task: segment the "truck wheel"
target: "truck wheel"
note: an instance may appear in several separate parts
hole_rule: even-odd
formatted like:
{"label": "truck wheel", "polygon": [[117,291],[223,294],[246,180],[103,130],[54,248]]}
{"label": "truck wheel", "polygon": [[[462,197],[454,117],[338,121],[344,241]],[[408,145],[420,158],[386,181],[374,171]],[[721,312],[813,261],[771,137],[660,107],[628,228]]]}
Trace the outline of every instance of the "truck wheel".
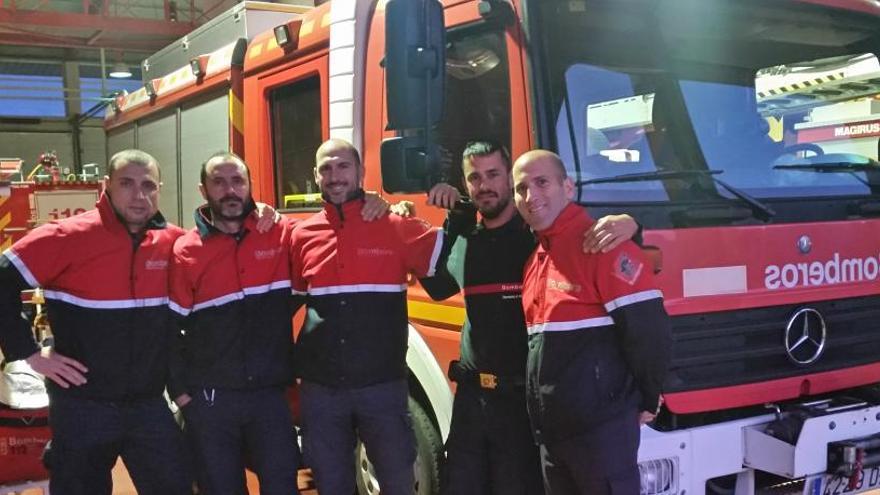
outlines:
{"label": "truck wheel", "polygon": [[[417,456],[414,464],[415,478],[414,495],[435,495],[439,493],[441,459],[443,455],[443,445],[440,435],[426,411],[416,400],[410,397],[408,401],[408,406],[412,421],[416,442]],[[358,495],[379,495],[381,491],[372,465],[367,457],[364,446],[359,441],[356,451],[356,482]]]}

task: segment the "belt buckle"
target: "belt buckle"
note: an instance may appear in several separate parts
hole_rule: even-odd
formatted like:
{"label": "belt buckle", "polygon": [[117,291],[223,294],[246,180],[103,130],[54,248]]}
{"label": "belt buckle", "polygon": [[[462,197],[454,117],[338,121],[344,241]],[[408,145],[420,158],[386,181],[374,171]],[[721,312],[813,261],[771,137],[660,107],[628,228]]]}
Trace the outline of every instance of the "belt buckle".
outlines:
{"label": "belt buckle", "polygon": [[498,385],[497,376],[493,374],[487,373],[479,373],[479,380],[481,388],[488,389],[496,389]]}

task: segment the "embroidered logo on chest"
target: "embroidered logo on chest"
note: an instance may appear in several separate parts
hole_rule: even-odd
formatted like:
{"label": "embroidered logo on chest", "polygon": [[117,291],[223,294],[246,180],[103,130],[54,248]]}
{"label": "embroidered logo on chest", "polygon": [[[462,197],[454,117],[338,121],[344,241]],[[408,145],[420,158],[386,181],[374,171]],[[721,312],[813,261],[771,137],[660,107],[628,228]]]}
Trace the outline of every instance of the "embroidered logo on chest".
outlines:
{"label": "embroidered logo on chest", "polygon": [[272,259],[279,255],[283,249],[279,247],[277,248],[268,249],[262,250],[255,250],[254,255],[255,259],[259,261],[265,260]]}
{"label": "embroidered logo on chest", "polygon": [[375,247],[377,248],[357,248],[357,255],[360,257],[373,257],[392,256],[395,254],[392,249]]}
{"label": "embroidered logo on chest", "polygon": [[168,260],[147,260],[145,264],[145,270],[166,270],[168,266]]}
{"label": "embroidered logo on chest", "polygon": [[558,291],[570,293],[576,293],[581,291],[581,285],[572,283],[566,280],[558,280],[550,278],[547,282],[547,287],[550,289],[558,290]]}

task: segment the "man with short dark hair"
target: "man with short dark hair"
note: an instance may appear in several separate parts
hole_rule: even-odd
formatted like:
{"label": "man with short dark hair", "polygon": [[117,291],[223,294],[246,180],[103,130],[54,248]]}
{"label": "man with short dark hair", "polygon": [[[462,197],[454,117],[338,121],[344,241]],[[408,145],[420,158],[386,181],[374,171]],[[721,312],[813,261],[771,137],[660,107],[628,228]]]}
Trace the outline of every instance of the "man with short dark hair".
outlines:
{"label": "man with short dark hair", "polygon": [[[32,368],[48,378],[52,435],[50,491],[63,495],[110,495],[112,487],[111,471],[120,455],[140,495],[191,494],[191,486],[182,437],[163,396],[168,370],[168,347],[175,333],[167,306],[167,268],[173,242],[183,231],[166,222],[158,210],[160,179],[159,165],[153,157],[139,150],[124,150],[111,157],[107,187],[93,211],[37,227],[0,256],[0,344],[7,362],[25,358]],[[21,317],[21,291],[33,287],[43,287],[55,345],[41,350],[35,341],[28,321]]]}
{"label": "man with short dark hair", "polygon": [[[466,146],[462,158],[464,184],[474,206],[455,208],[449,212],[445,226],[448,243],[453,243],[447,263],[440,265],[435,276],[421,281],[428,294],[439,300],[463,291],[467,315],[461,333],[461,358],[450,365],[449,376],[457,384],[452,420],[447,446],[447,478],[443,492],[450,495],[535,495],[544,493],[537,449],[533,440],[526,408],[525,377],[527,338],[521,300],[523,267],[535,247],[535,238],[518,213],[512,200],[511,164],[507,149],[491,141],[473,141]],[[602,228],[589,230],[586,248],[609,249],[636,233],[637,225],[629,216],[603,218]],[[476,225],[474,208],[480,213],[481,221]]]}
{"label": "man with short dark hair", "polygon": [[[300,389],[304,452],[321,495],[349,495],[355,491],[354,450],[358,436],[363,441],[383,495],[412,495],[414,488],[415,441],[408,414],[408,393],[406,359],[408,329],[406,300],[407,276],[412,273],[420,277],[432,275],[442,248],[442,233],[421,220],[390,215],[366,225],[356,213],[362,208],[364,167],[353,144],[334,138],[322,144],[316,154],[315,177],[325,201],[323,210],[295,226],[291,253],[293,290],[305,296],[307,315],[297,341],[297,375],[301,380]],[[457,199],[455,192],[447,190],[449,203]]]}
{"label": "man with short dark hair", "polygon": [[550,151],[536,150],[523,154],[512,167],[516,207],[538,236],[539,245],[525,267],[522,301],[529,339],[526,381],[528,408],[534,435],[539,445],[546,490],[550,495],[640,493],[637,459],[640,423],[651,421],[659,410],[662,387],[671,355],[671,325],[647,259],[635,244],[627,241],[611,251],[584,256],[581,252],[581,233],[593,223],[584,209],[572,202],[575,187],[559,157]]}

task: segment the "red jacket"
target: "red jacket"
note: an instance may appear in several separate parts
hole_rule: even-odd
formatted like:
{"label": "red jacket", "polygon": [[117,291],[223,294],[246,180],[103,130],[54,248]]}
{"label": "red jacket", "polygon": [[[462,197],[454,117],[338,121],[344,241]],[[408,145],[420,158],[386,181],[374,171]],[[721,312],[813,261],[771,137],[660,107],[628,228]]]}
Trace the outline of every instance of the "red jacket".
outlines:
{"label": "red jacket", "polygon": [[407,374],[405,360],[408,330],[406,295],[408,276],[411,272],[419,277],[432,275],[437,264],[443,241],[442,231],[421,220],[390,215],[368,223],[361,218],[362,197],[337,206],[326,202],[324,210],[297,225],[293,233],[293,246],[291,254],[293,290],[304,296],[308,309],[305,323],[298,337],[296,354],[298,375],[307,380],[335,387],[357,387],[404,378]]}
{"label": "red jacket", "polygon": [[283,385],[292,381],[292,324],[289,255],[292,222],[286,218],[264,233],[257,232],[255,216],[248,215],[239,234],[229,235],[215,228],[205,216],[208,212],[206,205],[196,212],[196,227],[176,241],[170,278],[170,307],[183,317],[181,323],[185,330],[180,361],[176,363],[171,393],[174,397],[197,388],[254,388]]}
{"label": "red jacket", "polygon": [[24,359],[37,350],[29,324],[20,317],[20,289],[27,287],[42,287],[45,291],[48,313],[58,352],[82,362],[88,369],[86,385],[64,389],[51,385],[54,392],[95,399],[122,400],[159,396],[166,385],[169,343],[174,333],[171,314],[168,310],[167,274],[173,241],[183,233],[183,229],[166,223],[159,213],[152,219],[142,239],[138,240],[130,234],[117,216],[105,193],[98,202],[97,208],[71,218],[46,224],[34,230],[13,245],[0,259],[0,346],[8,360]]}
{"label": "red jacket", "polygon": [[570,203],[549,228],[538,233],[539,246],[526,265],[523,292],[523,304],[530,343],[528,378],[530,390],[537,391],[532,406],[544,419],[545,434],[549,437],[571,434],[610,417],[629,407],[655,411],[670,358],[670,320],[663,307],[661,292],[656,288],[652,268],[635,243],[628,241],[610,252],[587,255],[582,250],[583,234],[593,223],[583,208]]}

